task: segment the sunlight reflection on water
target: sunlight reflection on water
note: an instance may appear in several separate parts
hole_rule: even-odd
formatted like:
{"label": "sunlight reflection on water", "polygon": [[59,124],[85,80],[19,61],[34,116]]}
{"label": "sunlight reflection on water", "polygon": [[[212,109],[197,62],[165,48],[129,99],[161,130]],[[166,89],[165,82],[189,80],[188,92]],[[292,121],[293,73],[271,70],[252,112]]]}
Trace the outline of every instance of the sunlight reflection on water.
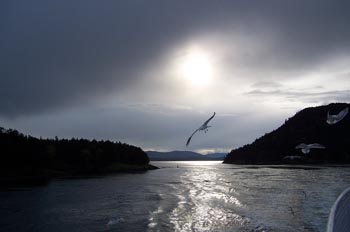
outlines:
{"label": "sunlight reflection on water", "polygon": [[[301,168],[300,170],[291,169],[287,166],[276,167],[260,166],[247,167],[235,165],[226,165],[216,162],[191,161],[191,162],[156,163],[160,166],[164,165],[169,168],[179,166],[177,173],[181,184],[175,189],[178,202],[171,212],[169,218],[176,231],[308,231],[324,231],[329,209],[338,192],[350,182],[350,169],[344,167],[343,183],[335,182],[333,178],[328,175],[327,167],[311,170]],[[325,187],[329,189],[329,194],[325,194]],[[335,177],[343,174],[338,173]],[[307,198],[314,198],[313,201]],[[315,183],[315,178],[319,181]],[[331,169],[337,172],[339,170]]]}
{"label": "sunlight reflection on water", "polygon": [[94,178],[54,181],[47,186],[7,192],[0,192],[0,228],[7,232],[24,231],[54,232],[65,231],[141,231],[155,232],[180,231],[226,231],[247,232],[280,231],[288,232],[301,231],[325,231],[329,210],[335,199],[350,183],[350,167],[323,167],[313,168],[293,166],[293,170],[287,166],[257,166],[229,165],[216,161],[192,161],[190,162],[152,162],[161,169],[137,174],[121,174]]}
{"label": "sunlight reflection on water", "polygon": [[[221,181],[225,179],[220,173],[213,172],[209,169],[192,169],[182,174],[181,178],[181,182],[186,183],[178,197],[180,200],[177,206],[173,211],[171,215],[171,223],[173,223],[177,231],[212,231],[219,228],[223,229],[229,226],[237,225],[241,226],[249,222],[249,219],[241,216],[233,212],[225,210],[228,208],[233,209],[237,207],[243,207],[242,203],[232,194],[230,194],[230,187],[226,186],[227,183]],[[208,162],[201,162],[193,161],[182,163],[184,167],[196,165],[201,166],[208,166],[217,165],[218,161]],[[221,207],[224,203],[225,208]]]}

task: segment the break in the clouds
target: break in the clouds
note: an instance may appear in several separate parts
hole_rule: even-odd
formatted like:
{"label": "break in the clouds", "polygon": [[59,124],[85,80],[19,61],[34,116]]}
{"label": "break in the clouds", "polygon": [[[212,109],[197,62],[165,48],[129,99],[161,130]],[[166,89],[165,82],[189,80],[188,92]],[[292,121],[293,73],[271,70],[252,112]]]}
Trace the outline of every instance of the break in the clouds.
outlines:
{"label": "break in the clouds", "polygon": [[1,1],[0,9],[0,117],[5,125],[43,136],[88,137],[121,140],[152,149],[183,149],[182,144],[194,128],[215,111],[217,115],[208,134],[193,139],[193,150],[228,149],[247,143],[276,126],[300,108],[337,101],[349,102],[350,80],[350,30],[348,25],[350,5],[349,1],[209,1],[130,1]]}

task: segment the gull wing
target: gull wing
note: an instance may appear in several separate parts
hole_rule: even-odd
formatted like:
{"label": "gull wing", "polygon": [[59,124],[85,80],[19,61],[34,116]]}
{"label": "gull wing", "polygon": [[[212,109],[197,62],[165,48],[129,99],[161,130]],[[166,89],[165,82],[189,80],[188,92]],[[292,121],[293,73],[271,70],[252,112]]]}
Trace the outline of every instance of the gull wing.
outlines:
{"label": "gull wing", "polygon": [[186,143],[186,146],[188,146],[191,140],[193,135],[199,130],[197,128],[197,131],[196,129],[188,139]]}
{"label": "gull wing", "polygon": [[329,112],[327,112],[327,123],[330,124],[334,124],[340,121],[348,114],[349,109],[347,106],[346,108],[339,112],[338,114],[334,115],[329,115]]}
{"label": "gull wing", "polygon": [[213,112],[215,113],[207,120],[203,123],[203,126],[206,126],[209,122],[215,115],[217,113]]}
{"label": "gull wing", "polygon": [[306,147],[307,145],[304,143],[302,143],[298,145],[294,148],[297,149],[301,148],[302,149]]}
{"label": "gull wing", "polygon": [[338,120],[341,120],[348,114],[349,108],[348,107],[339,112],[340,113],[336,116],[340,119]]}
{"label": "gull wing", "polygon": [[310,147],[308,148],[317,148],[322,149],[326,148],[322,145],[317,143],[315,143],[307,145]]}

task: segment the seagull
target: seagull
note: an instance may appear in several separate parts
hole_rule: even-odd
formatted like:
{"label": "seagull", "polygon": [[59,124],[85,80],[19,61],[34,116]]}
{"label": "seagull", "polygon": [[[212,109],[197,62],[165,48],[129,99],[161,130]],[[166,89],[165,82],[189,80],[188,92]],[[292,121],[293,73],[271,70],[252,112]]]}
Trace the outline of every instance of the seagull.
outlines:
{"label": "seagull", "polygon": [[330,115],[328,110],[327,112],[327,123],[331,125],[338,123],[340,121],[348,114],[349,109],[348,107],[344,109],[337,114],[335,115]]}
{"label": "seagull", "polygon": [[204,130],[205,134],[207,132],[209,127],[212,127],[207,125],[211,119],[215,116],[216,113],[214,111],[214,114],[207,120],[197,129],[196,129],[188,139],[186,145],[187,146],[188,146],[191,140],[193,135],[197,132],[203,130]]}
{"label": "seagull", "polygon": [[283,159],[287,159],[292,160],[297,159],[301,160],[303,158],[300,156],[293,155],[291,156],[284,156]]}
{"label": "seagull", "polygon": [[310,149],[316,148],[320,149],[324,149],[325,148],[324,146],[317,143],[309,144],[302,143],[298,145],[294,148],[299,149],[301,149],[302,153],[306,154],[310,152]]}

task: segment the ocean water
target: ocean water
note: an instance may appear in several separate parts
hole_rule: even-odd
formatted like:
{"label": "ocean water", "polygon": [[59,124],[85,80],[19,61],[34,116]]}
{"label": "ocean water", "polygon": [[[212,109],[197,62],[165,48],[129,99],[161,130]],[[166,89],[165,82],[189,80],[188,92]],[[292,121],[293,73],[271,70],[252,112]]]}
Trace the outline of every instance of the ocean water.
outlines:
{"label": "ocean water", "polygon": [[190,161],[186,162],[152,162],[161,169],[135,174],[120,174],[80,179],[55,180],[45,186],[16,188],[0,191],[0,231],[49,231],[203,231],[237,231],[241,232],[284,231],[325,231],[329,212],[333,203],[341,192],[350,185],[350,167],[312,166],[250,166],[222,164],[216,161]]}

